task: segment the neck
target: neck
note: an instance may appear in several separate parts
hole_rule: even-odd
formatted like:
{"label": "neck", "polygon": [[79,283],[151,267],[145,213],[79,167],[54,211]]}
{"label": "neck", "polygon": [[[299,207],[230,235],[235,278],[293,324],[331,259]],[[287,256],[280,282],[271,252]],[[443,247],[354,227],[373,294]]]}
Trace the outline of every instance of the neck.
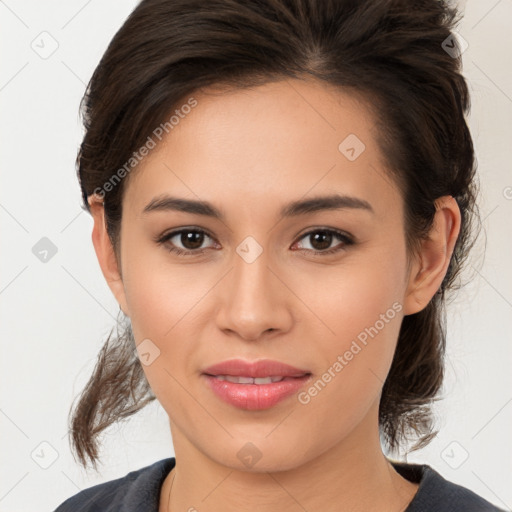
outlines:
{"label": "neck", "polygon": [[[367,512],[387,511],[400,512],[406,509],[418,488],[418,484],[413,484],[399,475],[382,453],[378,432],[374,427],[374,422],[366,421],[334,447],[326,447],[325,451],[314,458],[303,457],[303,463],[290,469],[261,471],[248,470],[244,471],[220,463],[207,456],[190,443],[186,436],[171,424],[172,437],[176,455],[176,465],[166,479],[162,488],[159,512],[169,512],[177,510],[200,510],[206,512],[224,512],[232,510],[280,512],[290,512],[300,510],[346,511],[363,510]],[[174,478],[169,508],[167,507],[171,482]]]}

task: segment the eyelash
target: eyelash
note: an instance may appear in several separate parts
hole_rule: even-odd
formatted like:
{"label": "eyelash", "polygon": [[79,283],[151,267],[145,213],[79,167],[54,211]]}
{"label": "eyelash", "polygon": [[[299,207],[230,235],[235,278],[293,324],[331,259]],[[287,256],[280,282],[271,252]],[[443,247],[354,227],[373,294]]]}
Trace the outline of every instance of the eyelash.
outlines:
{"label": "eyelash", "polygon": [[[321,228],[317,228],[302,235],[299,240],[318,232],[333,234],[343,242],[342,247],[338,246],[322,251],[307,249],[298,249],[299,252],[313,253],[314,256],[321,256],[333,254],[345,250],[349,246],[354,245],[355,241],[348,235],[343,232],[333,229]],[[175,236],[185,232],[191,232],[203,234],[212,239],[213,239],[206,231],[196,228],[187,228],[170,232],[155,238],[157,244],[163,244]],[[180,256],[204,254],[203,253],[208,249],[184,250],[175,246],[166,248],[170,253],[174,253]]]}

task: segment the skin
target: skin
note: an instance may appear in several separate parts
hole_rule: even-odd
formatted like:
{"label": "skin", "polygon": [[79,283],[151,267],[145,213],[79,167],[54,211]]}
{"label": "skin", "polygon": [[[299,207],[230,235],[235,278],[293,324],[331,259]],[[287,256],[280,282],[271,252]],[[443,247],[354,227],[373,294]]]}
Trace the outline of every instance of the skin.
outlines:
{"label": "skin", "polygon": [[[370,111],[354,97],[317,82],[292,80],[236,91],[205,90],[193,95],[199,103],[130,176],[124,196],[119,263],[106,233],[103,206],[94,195],[90,200],[94,222],[92,238],[102,272],[123,311],[131,318],[136,344],[147,338],[159,348],[160,355],[143,369],[156,396],[168,414],[177,464],[162,486],[159,511],[176,510],[224,511],[228,510],[261,511],[401,511],[412,500],[418,486],[399,476],[382,453],[378,430],[378,405],[383,384],[389,370],[403,317],[422,310],[442,284],[460,228],[460,212],[454,199],[448,196],[438,199],[433,230],[418,254],[407,259],[401,193],[386,171],[372,131],[374,124]],[[200,377],[202,368],[237,356],[251,361],[267,357],[309,370],[316,382],[367,326],[372,326],[396,302],[402,307],[351,361],[306,405],[293,396],[265,411],[245,411],[217,399]],[[280,220],[278,211],[289,201],[336,193],[362,198],[370,203],[375,213],[359,209],[326,210]],[[225,214],[225,222],[200,215],[173,211],[141,213],[145,206],[163,191],[181,198],[208,200]],[[178,256],[153,240],[156,236],[177,228],[201,228],[210,233],[194,247],[207,248],[202,255]],[[335,235],[324,247],[306,234],[315,228],[339,229],[353,236],[357,243],[346,247]],[[339,144],[352,132],[367,146],[357,159],[351,162],[338,149]],[[248,235],[254,238],[264,251],[250,264],[235,251]],[[249,468],[236,455],[250,441],[262,457]],[[312,254],[325,248],[341,247],[339,252],[325,256]],[[179,235],[171,240],[180,248],[193,249]],[[169,488],[174,476],[170,505]]]}

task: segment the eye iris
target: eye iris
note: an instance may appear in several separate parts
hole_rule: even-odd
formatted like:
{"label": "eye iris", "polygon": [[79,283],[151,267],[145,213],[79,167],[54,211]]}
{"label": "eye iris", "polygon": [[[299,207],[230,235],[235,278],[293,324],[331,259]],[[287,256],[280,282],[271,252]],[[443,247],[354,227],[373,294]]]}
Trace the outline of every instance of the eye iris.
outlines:
{"label": "eye iris", "polygon": [[188,232],[182,232],[181,237],[181,242],[185,248],[192,250],[199,248],[203,244],[204,235],[203,233],[192,231]]}
{"label": "eye iris", "polygon": [[[310,235],[313,241],[312,245],[316,250],[320,250],[329,248],[332,242],[332,234],[328,232],[324,231],[319,231]],[[316,242],[320,242],[320,247],[314,244],[318,243]]]}

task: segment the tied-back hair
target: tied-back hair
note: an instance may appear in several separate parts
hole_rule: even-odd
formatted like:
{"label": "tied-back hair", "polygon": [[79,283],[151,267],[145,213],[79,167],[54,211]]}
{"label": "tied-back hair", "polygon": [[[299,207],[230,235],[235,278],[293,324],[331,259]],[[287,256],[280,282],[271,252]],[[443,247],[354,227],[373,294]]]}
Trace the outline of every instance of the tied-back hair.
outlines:
{"label": "tied-back hair", "polygon": [[[379,410],[380,437],[391,452],[412,439],[416,449],[426,445],[435,434],[431,407],[442,385],[446,333],[445,316],[446,292],[460,287],[459,273],[476,238],[474,226],[479,217],[477,205],[476,164],[472,140],[466,121],[470,108],[469,90],[462,74],[461,49],[453,30],[461,17],[453,4],[439,0],[142,0],[116,33],[91,78],[81,104],[85,134],[77,158],[77,171],[82,193],[83,208],[89,212],[88,196],[101,190],[108,234],[119,262],[123,189],[135,171],[125,172],[114,186],[106,186],[146,141],[194,92],[216,85],[239,89],[287,79],[313,79],[362,99],[375,117],[374,134],[388,171],[404,197],[405,212],[404,223],[408,254],[413,254],[432,226],[436,199],[447,194],[455,197],[461,213],[461,228],[445,278],[436,294],[422,311],[404,317],[392,365],[382,391]],[[89,459],[96,468],[99,434],[114,422],[130,416],[155,399],[134,350],[135,341],[128,321],[123,330],[111,333],[100,352],[92,375],[70,415],[72,447],[84,467]]]}

